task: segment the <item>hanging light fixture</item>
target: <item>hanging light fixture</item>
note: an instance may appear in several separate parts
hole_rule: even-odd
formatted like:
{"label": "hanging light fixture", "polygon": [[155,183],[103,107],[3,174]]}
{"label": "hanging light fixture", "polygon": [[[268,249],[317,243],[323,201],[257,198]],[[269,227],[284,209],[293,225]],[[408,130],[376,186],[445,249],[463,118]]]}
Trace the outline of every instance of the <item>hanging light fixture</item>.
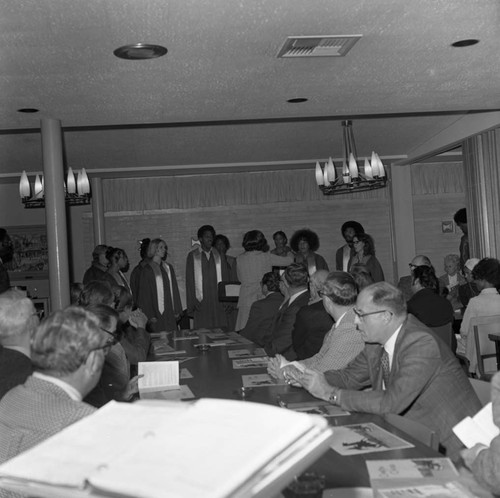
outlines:
{"label": "hanging light fixture", "polygon": [[343,161],[341,175],[338,174],[331,156],[323,168],[317,161],[315,173],[317,184],[324,195],[332,195],[359,192],[377,189],[385,187],[388,181],[384,166],[378,154],[373,151],[369,162],[368,158],[364,158],[363,173],[359,172],[357,161],[357,152],[352,127],[352,121],[346,120],[341,123],[343,130]]}
{"label": "hanging light fixture", "polygon": [[[90,191],[90,186],[88,177],[84,168],[79,171],[76,179],[71,167],[68,167],[67,180],[65,186],[65,203],[70,206],[89,204],[91,196]],[[25,208],[45,208],[44,182],[43,175],[40,177],[37,173],[32,190],[26,171],[23,171],[20,180],[19,189],[21,200]]]}

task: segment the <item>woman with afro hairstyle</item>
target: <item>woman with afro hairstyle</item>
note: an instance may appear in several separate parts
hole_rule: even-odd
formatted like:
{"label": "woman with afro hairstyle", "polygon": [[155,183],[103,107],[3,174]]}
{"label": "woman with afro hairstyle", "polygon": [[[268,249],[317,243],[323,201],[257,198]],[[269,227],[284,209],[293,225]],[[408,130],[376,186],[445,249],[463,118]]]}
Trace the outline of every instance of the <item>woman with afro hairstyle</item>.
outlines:
{"label": "woman with afro hairstyle", "polygon": [[319,238],[317,234],[308,228],[304,228],[295,232],[290,241],[290,245],[295,254],[295,262],[307,265],[309,276],[319,270],[325,270],[329,271],[329,267],[324,258],[315,252],[319,247]]}

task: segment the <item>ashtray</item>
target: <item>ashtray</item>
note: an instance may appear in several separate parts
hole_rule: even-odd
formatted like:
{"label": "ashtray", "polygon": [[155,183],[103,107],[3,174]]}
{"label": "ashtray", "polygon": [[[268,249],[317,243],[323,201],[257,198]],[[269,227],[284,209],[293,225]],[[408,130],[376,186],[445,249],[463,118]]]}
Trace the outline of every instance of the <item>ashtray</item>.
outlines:
{"label": "ashtray", "polygon": [[208,351],[211,347],[211,345],[209,344],[197,344],[193,346],[195,347],[201,351]]}

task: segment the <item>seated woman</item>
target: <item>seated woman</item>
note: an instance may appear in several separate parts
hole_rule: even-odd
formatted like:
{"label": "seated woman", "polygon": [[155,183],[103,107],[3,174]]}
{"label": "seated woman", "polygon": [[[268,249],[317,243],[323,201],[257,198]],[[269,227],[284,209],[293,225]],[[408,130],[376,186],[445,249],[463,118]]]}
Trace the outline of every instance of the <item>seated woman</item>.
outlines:
{"label": "seated woman", "polygon": [[265,340],[270,334],[274,319],[280,307],[284,300],[283,296],[280,292],[280,276],[273,272],[268,272],[263,275],[261,282],[261,286],[262,292],[266,297],[253,303],[251,307],[249,317],[246,326],[239,332],[243,336],[254,342],[260,346],[264,346]]}
{"label": "seated woman", "polygon": [[500,261],[493,258],[484,258],[477,263],[472,272],[472,276],[480,292],[478,296],[471,299],[465,311],[460,330],[460,339],[458,340],[457,353],[462,354],[466,357],[469,362],[469,371],[476,374],[476,357],[474,337],[470,325],[471,318],[500,315],[500,295],[497,289],[500,285]]}
{"label": "seated woman", "polygon": [[[481,444],[477,444],[469,449],[462,450],[461,455],[465,464],[471,471],[477,482],[496,496],[500,494],[500,435],[494,438],[488,447]],[[496,426],[500,428],[500,372],[495,374],[491,382],[491,395],[493,415],[493,420]]]}
{"label": "seated woman", "polygon": [[412,297],[407,303],[407,310],[422,322],[429,327],[439,327],[452,322],[454,318],[454,313],[451,303],[445,298],[438,293],[439,289],[438,280],[432,268],[427,266],[419,266],[414,269],[412,275],[413,280],[412,289],[413,293]]}
{"label": "seated woman", "polygon": [[371,276],[374,282],[384,281],[384,274],[381,266],[375,255],[375,248],[373,238],[367,234],[358,234],[354,236],[353,241],[355,253],[351,258],[348,265],[348,272],[351,273],[354,269],[361,268],[366,270]]}
{"label": "seated woman", "polygon": [[131,293],[123,287],[121,287],[117,306],[117,310],[119,317],[117,329],[120,343],[125,351],[128,361],[135,371],[138,363],[146,361],[148,355],[150,344],[150,336],[146,329],[148,318],[140,309],[133,310],[134,301]]}
{"label": "seated woman", "polygon": [[290,245],[295,254],[294,262],[301,263],[307,264],[308,272],[310,276],[319,270],[325,270],[329,271],[329,267],[324,258],[315,252],[320,246],[318,235],[309,229],[305,228],[295,232],[290,241]]}
{"label": "seated woman", "polygon": [[454,310],[460,310],[462,307],[458,294],[459,286],[465,284],[466,282],[459,270],[460,266],[460,257],[456,254],[447,254],[444,259],[444,268],[446,273],[439,277],[440,293],[450,301]]}
{"label": "seated woman", "polygon": [[288,240],[286,234],[282,231],[278,231],[273,234],[273,238],[275,245],[275,249],[271,250],[270,253],[280,256],[287,256],[292,252],[291,248],[287,244]]}

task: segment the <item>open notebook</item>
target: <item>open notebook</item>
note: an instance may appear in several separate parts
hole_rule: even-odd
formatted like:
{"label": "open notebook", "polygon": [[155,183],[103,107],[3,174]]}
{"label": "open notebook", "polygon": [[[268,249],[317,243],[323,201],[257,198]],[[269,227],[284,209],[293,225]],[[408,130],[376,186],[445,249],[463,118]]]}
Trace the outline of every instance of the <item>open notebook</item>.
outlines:
{"label": "open notebook", "polygon": [[191,404],[160,401],[142,401],[132,404],[110,402],[94,414],[78,422],[37,446],[0,466],[0,486],[38,496],[122,496],[156,498],[181,497],[192,498],[264,496],[273,496],[291,481],[294,474],[300,473],[328,449],[333,432],[323,417],[299,413],[268,405],[239,401],[212,399],[201,399]]}

